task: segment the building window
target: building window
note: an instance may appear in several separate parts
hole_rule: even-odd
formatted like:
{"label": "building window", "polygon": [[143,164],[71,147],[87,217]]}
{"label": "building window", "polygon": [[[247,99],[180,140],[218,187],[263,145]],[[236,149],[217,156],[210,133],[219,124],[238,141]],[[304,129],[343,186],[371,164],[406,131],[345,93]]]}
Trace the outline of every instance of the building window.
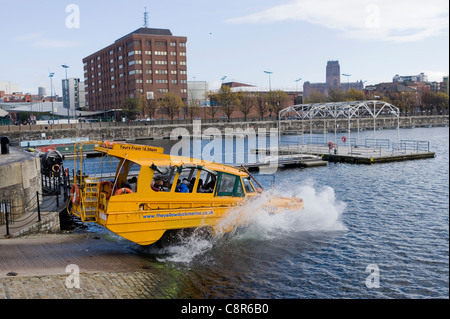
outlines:
{"label": "building window", "polygon": [[187,89],[181,89],[181,93],[187,93]]}
{"label": "building window", "polygon": [[156,80],[156,83],[159,84],[168,84],[168,80]]}
{"label": "building window", "polygon": [[155,55],[166,56],[167,55],[167,51],[155,51]]}
{"label": "building window", "polygon": [[146,56],[147,55],[151,55],[151,51],[145,51]]}
{"label": "building window", "polygon": [[131,61],[127,64],[130,66],[135,64],[135,63],[134,59],[133,61]]}
{"label": "building window", "polygon": [[142,79],[138,79],[137,78],[136,83],[143,83],[143,80]]}
{"label": "building window", "polygon": [[180,64],[182,66],[186,66],[186,62],[185,61],[181,61]]}
{"label": "building window", "polygon": [[147,84],[152,84],[153,82],[150,78],[150,81],[148,78],[146,81]]}
{"label": "building window", "polygon": [[151,60],[147,60],[146,59],[145,64],[150,65],[152,64],[152,61]]}
{"label": "building window", "polygon": [[186,47],[186,43],[179,43],[179,46],[182,47]]}
{"label": "building window", "polygon": [[161,93],[168,93],[168,89],[158,89],[158,92]]}
{"label": "building window", "polygon": [[180,52],[180,56],[186,56],[186,52]]}
{"label": "building window", "polygon": [[146,70],[146,74],[152,74],[152,70]]}
{"label": "building window", "polygon": [[171,41],[170,46],[175,47],[176,46],[176,42],[172,42]]}
{"label": "building window", "polygon": [[168,71],[166,70],[155,70],[155,74],[168,74]]}
{"label": "building window", "polygon": [[185,75],[186,75],[186,71],[185,70],[181,70],[180,73],[180,74]]}
{"label": "building window", "polygon": [[174,51],[172,52],[170,52],[171,57],[172,56],[176,56],[178,54]]}
{"label": "building window", "polygon": [[155,41],[155,45],[160,46],[166,46],[166,41]]}
{"label": "building window", "polygon": [[172,75],[176,75],[177,73],[177,71],[176,70],[172,70],[171,73]]}
{"label": "building window", "polygon": [[172,84],[177,84],[179,82],[176,80],[172,80]]}

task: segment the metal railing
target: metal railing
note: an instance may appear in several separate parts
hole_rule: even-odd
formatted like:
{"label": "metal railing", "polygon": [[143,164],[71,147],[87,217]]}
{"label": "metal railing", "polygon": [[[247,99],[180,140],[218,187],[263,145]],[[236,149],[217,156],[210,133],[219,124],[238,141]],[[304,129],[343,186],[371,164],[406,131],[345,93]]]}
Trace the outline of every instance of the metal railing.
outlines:
{"label": "metal railing", "polygon": [[427,141],[406,140],[401,140],[399,144],[399,150],[406,151],[412,151],[417,153],[422,152],[429,152],[430,150],[430,143]]}

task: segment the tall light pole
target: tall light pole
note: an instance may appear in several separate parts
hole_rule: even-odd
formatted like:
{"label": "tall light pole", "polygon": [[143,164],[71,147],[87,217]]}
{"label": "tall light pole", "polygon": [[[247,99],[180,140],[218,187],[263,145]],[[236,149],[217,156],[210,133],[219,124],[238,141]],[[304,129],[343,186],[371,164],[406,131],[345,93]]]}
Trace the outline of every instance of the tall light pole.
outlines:
{"label": "tall light pole", "polygon": [[69,86],[67,73],[67,69],[70,67],[68,65],[64,64],[65,65],[61,65],[65,70],[66,81],[65,84],[65,93],[67,94],[63,94],[63,97],[67,108],[68,124],[70,124],[70,105]]}
{"label": "tall light pole", "polygon": [[349,79],[351,75],[352,74],[342,74],[342,75],[347,77],[348,81],[348,92],[350,90]]}
{"label": "tall light pole", "polygon": [[298,93],[298,82],[302,80],[302,78],[297,78],[299,79],[295,80],[296,84],[296,90]]}
{"label": "tall light pole", "polygon": [[263,72],[269,75],[269,91],[271,91],[271,74],[273,74],[273,72],[269,71],[265,71]]}
{"label": "tall light pole", "polygon": [[52,122],[54,125],[54,116],[53,99],[53,90],[52,79],[55,73],[50,73],[49,76],[51,84],[51,99],[52,115]]}

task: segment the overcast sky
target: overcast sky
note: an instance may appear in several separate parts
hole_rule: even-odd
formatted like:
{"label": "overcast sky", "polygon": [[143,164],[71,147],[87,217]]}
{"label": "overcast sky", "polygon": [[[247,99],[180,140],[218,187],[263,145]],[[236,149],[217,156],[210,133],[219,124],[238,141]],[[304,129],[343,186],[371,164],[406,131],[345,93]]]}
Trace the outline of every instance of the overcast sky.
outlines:
{"label": "overcast sky", "polygon": [[57,94],[61,95],[61,79],[66,78],[62,64],[69,64],[68,76],[84,79],[82,59],[112,43],[119,38],[143,26],[144,6],[149,12],[149,27],[170,29],[174,35],[188,37],[188,80],[208,81],[210,89],[218,89],[222,77],[263,87],[269,87],[268,75],[263,71],[271,71],[272,89],[296,89],[296,79],[303,78],[298,84],[300,90],[304,81],[325,82],[325,69],[328,60],[339,60],[342,73],[351,74],[350,81],[364,80],[366,85],[392,81],[394,74],[413,75],[424,72],[431,81],[441,81],[443,76],[449,74],[449,5],[447,0],[220,0],[179,0],[157,1],[132,0],[128,1],[82,0],[56,1],[2,0],[0,26],[2,33],[0,56],[0,81],[10,81],[18,84],[21,91],[36,93],[39,86],[44,86],[50,94],[49,72],[55,72],[54,83]]}

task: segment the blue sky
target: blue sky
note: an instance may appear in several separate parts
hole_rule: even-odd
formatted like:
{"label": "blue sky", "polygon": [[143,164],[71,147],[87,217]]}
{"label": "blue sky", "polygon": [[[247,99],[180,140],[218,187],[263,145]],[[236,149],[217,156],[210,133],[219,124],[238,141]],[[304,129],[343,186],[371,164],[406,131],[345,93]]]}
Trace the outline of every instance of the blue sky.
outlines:
{"label": "blue sky", "polygon": [[[222,77],[263,87],[268,87],[268,77],[263,70],[272,71],[272,89],[295,89],[295,79],[302,78],[299,89],[304,81],[324,82],[327,60],[339,60],[342,73],[351,74],[350,81],[364,80],[366,85],[392,81],[394,74],[411,75],[424,72],[431,81],[441,81],[443,75],[449,74],[449,5],[447,0],[232,0],[225,1],[198,0],[146,1],[142,0],[118,1],[91,0],[49,1],[16,0],[2,3],[0,26],[3,35],[0,53],[0,81],[16,82],[23,92],[37,93],[37,86],[45,86],[50,94],[49,70],[55,73],[54,84],[57,94],[61,95],[61,80],[66,76],[61,64],[69,64],[68,77],[83,77],[82,59],[143,25],[144,6],[149,12],[149,27],[170,29],[174,35],[188,37],[188,80],[203,80],[209,82],[210,89],[218,88]],[[66,19],[73,17],[73,11],[66,12],[67,5],[75,4],[79,9],[79,28],[67,28]]]}

